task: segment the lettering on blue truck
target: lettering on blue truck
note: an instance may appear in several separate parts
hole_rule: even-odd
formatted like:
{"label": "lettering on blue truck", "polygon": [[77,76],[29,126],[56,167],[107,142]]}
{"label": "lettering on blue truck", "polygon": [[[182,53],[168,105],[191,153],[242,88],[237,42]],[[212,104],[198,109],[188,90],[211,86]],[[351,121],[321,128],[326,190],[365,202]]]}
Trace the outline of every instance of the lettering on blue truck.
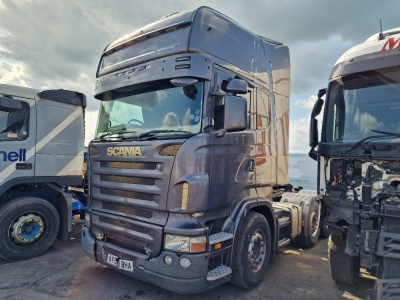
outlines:
{"label": "lettering on blue truck", "polygon": [[0,158],[3,162],[7,161],[14,162],[19,161],[21,162],[26,161],[26,149],[20,149],[17,151],[12,151],[8,152],[4,151],[0,151]]}

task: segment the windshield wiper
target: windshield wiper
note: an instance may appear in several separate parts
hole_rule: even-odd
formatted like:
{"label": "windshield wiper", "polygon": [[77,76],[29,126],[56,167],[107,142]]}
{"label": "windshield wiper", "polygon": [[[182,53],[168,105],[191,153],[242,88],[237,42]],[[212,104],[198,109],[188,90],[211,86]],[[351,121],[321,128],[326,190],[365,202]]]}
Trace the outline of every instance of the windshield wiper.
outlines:
{"label": "windshield wiper", "polygon": [[400,133],[391,132],[376,130],[369,130],[377,133],[379,133],[389,136],[400,137]]}
{"label": "windshield wiper", "polygon": [[99,139],[103,139],[104,138],[111,135],[116,135],[118,136],[122,134],[129,133],[137,133],[137,131],[129,131],[121,130],[119,131],[114,131],[106,132],[99,136]]}
{"label": "windshield wiper", "polygon": [[193,133],[189,131],[179,130],[150,130],[152,131],[145,132],[140,134],[138,138],[140,139],[146,137],[152,136],[161,133],[167,133],[171,132],[176,133],[186,133],[191,134]]}
{"label": "windshield wiper", "polygon": [[382,134],[384,135],[379,135],[369,136],[362,139],[355,143],[350,147],[346,150],[341,153],[343,155],[354,149],[358,146],[362,144],[366,141],[372,139],[378,138],[393,137],[400,137],[400,133],[389,132],[385,131],[374,130],[370,130],[370,131]]}

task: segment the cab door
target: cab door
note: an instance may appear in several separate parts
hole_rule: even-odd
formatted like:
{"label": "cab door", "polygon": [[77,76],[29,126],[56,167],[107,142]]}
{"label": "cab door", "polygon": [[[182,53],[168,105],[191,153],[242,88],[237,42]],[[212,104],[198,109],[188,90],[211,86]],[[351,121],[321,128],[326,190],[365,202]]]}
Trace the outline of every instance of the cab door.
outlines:
{"label": "cab door", "polygon": [[83,125],[84,123],[83,118],[82,107],[78,105],[73,105],[59,101],[55,101],[42,98],[39,98],[36,105],[37,109],[38,125],[36,141],[37,145],[36,157],[37,165],[35,171],[35,176],[40,177],[75,177],[81,175],[83,164],[83,152],[84,146]]}
{"label": "cab door", "polygon": [[276,135],[274,123],[272,120],[273,111],[271,105],[270,94],[268,90],[261,87],[257,87],[256,92],[256,111],[255,115],[256,121],[256,158],[255,162],[256,170],[256,182],[259,187],[273,186],[276,185],[276,163],[277,159],[276,146]]}
{"label": "cab door", "polygon": [[223,131],[224,125],[223,123],[224,99],[225,94],[224,87],[230,79],[235,78],[236,74],[225,69],[215,68],[214,84],[211,103],[214,103],[214,129],[211,135],[211,152],[210,183],[210,208],[225,207],[233,203],[236,199],[241,200],[244,198],[255,197],[250,188],[255,182],[256,136],[255,130],[252,129],[254,121],[254,116],[251,112],[254,104],[252,101],[253,93],[251,87],[246,95],[237,95],[247,99],[248,115],[248,127],[246,130],[237,132],[226,132],[222,135],[218,135],[218,131]]}
{"label": "cab door", "polygon": [[11,97],[6,97],[0,97],[0,185],[1,189],[5,189],[10,185],[14,183],[25,182],[29,181],[33,182],[34,178],[35,160],[36,118],[35,109],[35,99],[20,98],[15,96]]}

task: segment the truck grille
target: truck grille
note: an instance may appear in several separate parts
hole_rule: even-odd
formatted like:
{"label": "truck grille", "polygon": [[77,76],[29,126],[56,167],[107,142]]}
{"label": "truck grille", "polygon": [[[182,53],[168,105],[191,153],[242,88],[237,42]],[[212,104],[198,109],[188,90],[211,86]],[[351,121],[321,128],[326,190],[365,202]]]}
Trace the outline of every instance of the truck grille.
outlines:
{"label": "truck grille", "polygon": [[[382,271],[381,278],[387,279],[400,278],[400,226],[398,218],[384,217],[382,221],[382,231],[379,236],[378,251],[378,255],[382,256],[382,264],[383,266]],[[391,199],[382,201],[383,207],[383,213],[387,215],[400,216],[400,200]]]}
{"label": "truck grille", "polygon": [[155,163],[132,162],[123,162],[103,161],[100,163],[100,167],[105,168],[127,169],[146,169],[150,170],[155,169],[156,165]]}
{"label": "truck grille", "polygon": [[138,216],[143,218],[150,219],[152,218],[153,212],[148,210],[139,209],[131,206],[126,205],[103,202],[102,204],[102,208],[109,211],[117,211],[121,212],[125,214]]}
{"label": "truck grille", "polygon": [[100,175],[100,180],[103,181],[107,181],[123,183],[137,184],[148,185],[154,185],[155,183],[155,179],[144,178],[134,177],[121,176],[109,175]]}
{"label": "truck grille", "polygon": [[117,190],[105,188],[100,188],[100,193],[106,195],[128,198],[133,199],[138,199],[143,200],[150,201],[154,200],[154,196],[149,194],[144,193],[140,193],[131,191]]}
{"label": "truck grille", "polygon": [[[107,148],[111,143],[96,145],[99,154],[90,156],[90,170],[91,182],[90,186],[92,222],[92,233],[98,228],[104,233],[107,243],[117,245],[152,256],[156,256],[161,251],[163,238],[163,227],[166,223],[168,216],[166,209],[170,170],[174,160],[174,156],[163,156],[158,154],[157,141],[144,142],[140,146],[143,156],[107,156]],[[127,146],[113,143],[113,147]],[[160,140],[160,144],[165,143]]]}

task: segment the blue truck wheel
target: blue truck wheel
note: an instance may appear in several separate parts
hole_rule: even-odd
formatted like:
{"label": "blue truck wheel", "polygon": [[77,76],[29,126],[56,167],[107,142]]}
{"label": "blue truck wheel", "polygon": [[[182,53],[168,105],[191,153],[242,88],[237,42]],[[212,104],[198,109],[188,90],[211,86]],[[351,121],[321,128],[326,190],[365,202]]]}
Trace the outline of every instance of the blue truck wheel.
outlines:
{"label": "blue truck wheel", "polygon": [[57,235],[60,224],[58,212],[52,204],[45,200],[34,197],[22,197],[10,201],[0,207],[0,257],[7,260],[13,261],[35,257],[41,254],[51,246]]}

